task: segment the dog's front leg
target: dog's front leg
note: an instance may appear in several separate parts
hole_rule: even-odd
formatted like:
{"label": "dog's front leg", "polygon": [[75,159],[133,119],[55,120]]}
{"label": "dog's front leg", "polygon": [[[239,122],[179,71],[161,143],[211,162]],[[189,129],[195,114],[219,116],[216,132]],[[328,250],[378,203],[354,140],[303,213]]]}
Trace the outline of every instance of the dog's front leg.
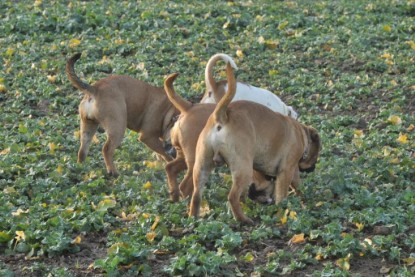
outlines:
{"label": "dog's front leg", "polygon": [[162,143],[160,140],[158,135],[154,134],[147,134],[141,133],[139,139],[142,142],[155,152],[162,156],[162,157],[166,162],[171,161],[172,161],[172,157],[171,157],[166,153]]}
{"label": "dog's front leg", "polygon": [[238,171],[232,171],[232,176],[233,182],[232,187],[228,195],[228,199],[234,216],[237,220],[242,222],[246,224],[253,224],[252,220],[244,214],[240,202],[240,198],[242,194],[251,183],[252,181],[252,170],[242,170]]}
{"label": "dog's front leg", "polygon": [[[295,174],[296,166],[291,166],[280,172],[277,176],[275,183],[275,191],[274,189],[275,197],[275,204],[278,204],[287,197],[288,193],[288,190],[290,185],[294,179]],[[298,169],[298,164],[297,167]]]}
{"label": "dog's front leg", "polygon": [[174,202],[175,202],[179,201],[180,193],[180,191],[177,182],[177,176],[179,173],[187,168],[183,155],[180,151],[179,153],[178,151],[176,159],[167,163],[165,167],[165,170],[167,174],[168,183],[169,187],[170,199]]}

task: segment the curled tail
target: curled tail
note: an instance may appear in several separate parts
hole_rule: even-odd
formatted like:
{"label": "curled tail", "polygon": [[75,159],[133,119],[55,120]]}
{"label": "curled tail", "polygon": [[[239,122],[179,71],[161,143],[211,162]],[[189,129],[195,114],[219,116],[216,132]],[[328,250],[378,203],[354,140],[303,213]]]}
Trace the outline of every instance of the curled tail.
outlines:
{"label": "curled tail", "polygon": [[208,89],[209,90],[213,92],[216,103],[220,101],[219,97],[216,94],[217,89],[215,79],[214,81],[213,74],[213,68],[218,60],[222,60],[229,64],[236,70],[238,69],[237,66],[233,60],[229,55],[221,53],[220,53],[213,55],[209,60],[206,66],[205,71],[205,83]]}
{"label": "curled tail", "polygon": [[227,123],[228,119],[228,117],[226,111],[228,106],[231,102],[236,93],[236,81],[235,77],[231,63],[228,62],[226,68],[228,87],[228,89],[224,96],[219,102],[215,108],[214,112],[215,120],[218,123],[223,124]]}
{"label": "curled tail", "polygon": [[178,73],[175,73],[171,74],[165,79],[164,84],[164,88],[167,95],[170,101],[180,113],[186,112],[188,110],[192,107],[192,103],[184,99],[178,95],[176,93],[173,86],[173,83],[176,78],[179,74]]}
{"label": "curled tail", "polygon": [[82,81],[76,74],[74,70],[74,65],[79,58],[81,57],[81,53],[76,53],[78,54],[75,54],[67,60],[66,67],[66,73],[68,77],[68,78],[74,87],[87,94],[94,95],[95,93],[95,88],[90,85]]}

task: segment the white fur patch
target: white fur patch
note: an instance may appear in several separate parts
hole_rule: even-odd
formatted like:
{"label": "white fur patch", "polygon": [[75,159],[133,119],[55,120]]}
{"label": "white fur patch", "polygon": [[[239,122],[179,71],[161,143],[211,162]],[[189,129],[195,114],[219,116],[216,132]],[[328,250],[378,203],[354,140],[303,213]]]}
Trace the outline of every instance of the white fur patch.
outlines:
{"label": "white fur patch", "polygon": [[95,105],[95,99],[93,98],[89,98],[89,99],[82,101],[82,105],[83,111],[86,117],[86,118],[91,119],[95,118],[94,117]]}

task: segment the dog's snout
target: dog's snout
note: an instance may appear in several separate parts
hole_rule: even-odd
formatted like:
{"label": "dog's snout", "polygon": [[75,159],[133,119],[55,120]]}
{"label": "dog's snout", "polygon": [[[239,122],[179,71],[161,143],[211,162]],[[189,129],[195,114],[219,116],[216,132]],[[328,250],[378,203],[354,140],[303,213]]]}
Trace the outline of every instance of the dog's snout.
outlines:
{"label": "dog's snout", "polygon": [[169,143],[165,143],[164,145],[164,149],[167,154],[173,158],[176,158],[177,152],[176,154],[176,149]]}
{"label": "dog's snout", "polygon": [[315,168],[315,164],[310,167],[308,168],[300,168],[300,171],[303,172],[309,173],[314,172]]}

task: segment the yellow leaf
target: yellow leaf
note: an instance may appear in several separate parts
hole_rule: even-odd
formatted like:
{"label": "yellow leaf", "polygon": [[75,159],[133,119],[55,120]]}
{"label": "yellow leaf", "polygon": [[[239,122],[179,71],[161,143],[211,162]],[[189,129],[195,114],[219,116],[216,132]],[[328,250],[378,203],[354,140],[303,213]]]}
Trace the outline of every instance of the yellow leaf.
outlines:
{"label": "yellow leaf", "polygon": [[383,149],[383,155],[386,157],[390,156],[392,150],[393,149],[387,146],[384,146]]}
{"label": "yellow leaf", "polygon": [[202,200],[201,206],[200,209],[200,217],[204,217],[206,215],[210,212],[210,208],[208,202],[206,200]]}
{"label": "yellow leaf", "polygon": [[50,83],[55,83],[56,81],[57,76],[55,75],[47,75],[47,78]]}
{"label": "yellow leaf", "polygon": [[81,41],[78,39],[74,38],[69,41],[69,46],[70,48],[74,48],[78,46],[79,44],[80,46]]}
{"label": "yellow leaf", "polygon": [[61,175],[63,172],[63,166],[62,165],[58,165],[57,169],[56,170],[58,173],[59,174]]}
{"label": "yellow leaf", "polygon": [[399,164],[400,162],[399,158],[395,158],[390,161],[392,164]]}
{"label": "yellow leaf", "polygon": [[315,260],[319,261],[323,259],[323,257],[320,253],[315,256]]}
{"label": "yellow leaf", "polygon": [[383,28],[384,31],[387,32],[391,32],[392,28],[390,25],[384,25]]}
{"label": "yellow leaf", "polygon": [[281,224],[285,225],[287,223],[288,217],[285,215],[280,219],[281,223]]}
{"label": "yellow leaf", "polygon": [[406,134],[403,134],[401,132],[397,140],[397,141],[402,144],[406,144],[408,143],[408,139]]}
{"label": "yellow leaf", "polygon": [[254,255],[250,252],[249,252],[243,257],[244,261],[248,262],[252,262],[254,259]]}
{"label": "yellow leaf", "polygon": [[152,231],[152,232],[147,233],[146,236],[146,237],[149,242],[153,242],[157,234],[156,233]]}
{"label": "yellow leaf", "polygon": [[15,234],[16,232],[16,236],[15,238],[17,242],[21,240],[25,240],[25,235],[24,231],[16,231]]}
{"label": "yellow leaf", "polygon": [[289,216],[291,219],[296,220],[297,220],[297,213],[294,211],[290,211]]}
{"label": "yellow leaf", "polygon": [[1,151],[0,150],[0,155],[5,155],[9,154],[11,149],[9,148],[11,147],[7,148],[6,148]]}
{"label": "yellow leaf", "polygon": [[415,49],[415,42],[413,41],[406,41],[406,44],[410,45],[410,46],[414,51]]}
{"label": "yellow leaf", "polygon": [[6,51],[6,53],[5,51],[6,56],[10,57],[15,53],[15,49],[11,47],[9,47]]}
{"label": "yellow leaf", "polygon": [[143,218],[148,219],[150,216],[150,214],[146,213],[144,213],[142,214]]}
{"label": "yellow leaf", "polygon": [[80,131],[78,130],[79,131],[74,131],[74,138],[79,139],[80,137]]}
{"label": "yellow leaf", "polygon": [[305,242],[304,233],[302,233],[300,234],[295,235],[290,239],[289,243],[292,244],[296,244],[303,243]]}
{"label": "yellow leaf", "polygon": [[402,121],[400,117],[396,115],[392,115],[388,118],[388,122],[392,124],[393,125],[398,125],[402,124]]}
{"label": "yellow leaf", "polygon": [[7,90],[4,84],[0,84],[0,93],[5,93]]}
{"label": "yellow leaf", "polygon": [[364,224],[360,223],[355,223],[356,227],[357,227],[358,231],[362,231],[364,227]]}
{"label": "yellow leaf", "polygon": [[277,28],[279,29],[277,30],[282,30],[286,28],[289,23],[288,21],[284,21],[280,23]]}
{"label": "yellow leaf", "polygon": [[343,270],[349,271],[350,269],[349,256],[345,258],[341,258],[337,260],[336,261],[336,265],[342,269]]}
{"label": "yellow leaf", "polygon": [[94,135],[92,140],[95,144],[99,144],[99,140],[97,136],[95,135]]}
{"label": "yellow leaf", "polygon": [[388,59],[393,59],[393,55],[392,55],[388,53],[383,53],[385,54],[381,55],[381,58]]}
{"label": "yellow leaf", "polygon": [[16,191],[14,187],[10,187],[8,186],[4,188],[3,191],[6,195],[7,194],[16,193]]}
{"label": "yellow leaf", "polygon": [[51,154],[54,154],[55,153],[56,145],[53,143],[49,143],[48,146]]}
{"label": "yellow leaf", "polygon": [[402,259],[406,265],[411,266],[415,264],[415,257],[410,257]]}
{"label": "yellow leaf", "polygon": [[143,186],[144,189],[151,189],[152,187],[152,185],[150,181],[147,181]]}
{"label": "yellow leaf", "polygon": [[11,212],[12,216],[20,216],[22,214],[28,213],[29,211],[29,209],[25,210],[23,210],[19,208],[16,212],[12,212],[12,214]]}
{"label": "yellow leaf", "polygon": [[355,130],[354,133],[354,138],[363,138],[364,136],[363,130]]}
{"label": "yellow leaf", "polygon": [[73,244],[77,244],[76,245],[80,244],[82,239],[81,240],[81,236],[78,236],[70,242]]}
{"label": "yellow leaf", "polygon": [[272,70],[269,70],[269,74],[270,76],[274,76],[278,75],[279,71],[274,69],[270,69]]}
{"label": "yellow leaf", "polygon": [[257,21],[262,22],[264,18],[264,16],[258,15],[255,17],[256,22]]}
{"label": "yellow leaf", "polygon": [[151,230],[154,231],[157,227],[160,220],[160,217],[158,216],[156,216],[155,221],[151,227]]}
{"label": "yellow leaf", "polygon": [[236,52],[237,57],[242,58],[244,55],[242,51],[243,50],[238,49]]}
{"label": "yellow leaf", "polygon": [[34,2],[34,6],[37,7],[41,5],[42,4],[42,0],[37,0]]}
{"label": "yellow leaf", "polygon": [[276,41],[268,40],[264,42],[266,47],[270,49],[274,49],[278,47],[279,43],[278,41]]}
{"label": "yellow leaf", "polygon": [[322,201],[320,201],[314,205],[317,207],[321,207],[320,206],[324,205],[324,202]]}

